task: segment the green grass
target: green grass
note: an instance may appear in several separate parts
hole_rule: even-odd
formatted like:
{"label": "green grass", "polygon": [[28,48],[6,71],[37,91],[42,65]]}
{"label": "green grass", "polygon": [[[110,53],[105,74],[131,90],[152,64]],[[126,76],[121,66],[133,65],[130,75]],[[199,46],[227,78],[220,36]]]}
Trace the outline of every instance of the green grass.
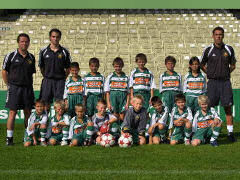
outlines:
{"label": "green grass", "polygon": [[[155,145],[135,146],[131,148],[125,149],[117,147],[109,148],[103,148],[98,146],[84,147],[75,147],[73,148],[56,146],[58,147],[41,147],[41,146],[25,148],[22,143],[23,129],[22,125],[17,124],[14,136],[15,145],[11,147],[4,146],[6,124],[0,124],[0,137],[1,141],[0,146],[0,179],[81,179],[161,179],[211,179],[215,178],[222,179],[240,179],[240,140],[233,144],[228,142],[226,138],[226,128],[224,125],[219,141],[220,146],[216,148],[209,145],[204,145],[197,147],[191,147],[183,145],[172,146],[168,145]],[[235,132],[239,132],[240,123],[235,123]]]}

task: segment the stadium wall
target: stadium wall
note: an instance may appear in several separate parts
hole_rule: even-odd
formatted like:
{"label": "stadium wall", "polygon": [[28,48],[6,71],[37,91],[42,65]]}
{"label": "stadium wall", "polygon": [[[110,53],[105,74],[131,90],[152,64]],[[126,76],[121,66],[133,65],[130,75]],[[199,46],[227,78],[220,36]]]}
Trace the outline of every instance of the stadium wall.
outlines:
{"label": "stadium wall", "polygon": [[[234,120],[240,122],[240,89],[234,89],[233,91],[234,97],[234,101],[233,112]],[[8,117],[8,111],[5,107],[6,93],[6,91],[0,91],[0,123],[6,123],[6,121]],[[24,116],[23,111],[19,111],[17,116],[16,119],[16,123],[23,123]],[[223,108],[218,106],[216,109],[220,114],[221,118],[225,121],[225,116]],[[35,97],[36,99],[39,95],[39,91],[35,91]],[[156,95],[160,96],[159,92],[156,89],[155,94]],[[54,114],[54,110],[52,106],[51,113],[52,114]]]}

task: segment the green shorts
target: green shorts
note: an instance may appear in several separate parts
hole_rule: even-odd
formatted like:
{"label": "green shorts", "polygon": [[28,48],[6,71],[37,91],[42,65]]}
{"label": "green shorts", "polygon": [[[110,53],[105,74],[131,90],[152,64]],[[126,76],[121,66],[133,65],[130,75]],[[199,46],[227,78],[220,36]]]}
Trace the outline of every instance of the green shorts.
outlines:
{"label": "green shorts", "polygon": [[171,112],[173,107],[174,107],[175,103],[175,99],[174,101],[175,95],[179,94],[179,92],[177,91],[165,91],[163,92],[162,93],[162,99],[164,106],[168,107],[169,112]]}
{"label": "green shorts", "polygon": [[174,130],[171,137],[171,140],[179,141],[183,141],[185,136],[184,133],[184,128],[186,127],[182,126],[176,126],[178,127],[174,127]]}
{"label": "green shorts", "polygon": [[213,133],[212,130],[212,128],[210,127],[206,127],[208,128],[198,128],[194,135],[193,134],[193,138],[191,139],[195,140],[193,139],[197,139],[201,140],[201,143],[205,143],[205,141],[206,139],[211,137]]}
{"label": "green shorts", "polygon": [[121,113],[125,111],[125,107],[127,99],[127,92],[117,91],[110,91],[110,101],[111,105],[113,108],[113,112],[116,113]]}
{"label": "green shorts", "polygon": [[52,134],[50,138],[50,141],[52,139],[56,140],[57,143],[60,143],[62,141],[63,135],[64,134],[60,133],[58,134]]}
{"label": "green shorts", "polygon": [[99,99],[103,98],[103,95],[101,94],[97,95],[93,94],[89,93],[91,94],[88,94],[86,102],[87,114],[89,116],[93,116],[96,112],[97,114],[97,111],[96,106]]}
{"label": "green shorts", "polygon": [[134,96],[138,94],[142,95],[144,100],[143,104],[143,108],[144,106],[147,110],[149,106],[150,97],[151,97],[150,91],[136,91],[138,92],[134,92]]}
{"label": "green shorts", "polygon": [[186,106],[190,108],[191,109],[193,114],[195,114],[199,108],[198,101],[198,97],[195,97],[186,95]]}
{"label": "green shorts", "polygon": [[84,141],[86,138],[86,130],[84,130],[84,131],[78,134],[73,134],[72,140],[77,140],[78,141],[78,145],[82,145]]}
{"label": "green shorts", "polygon": [[[30,136],[26,133],[25,132],[24,138],[24,142],[29,142],[33,143],[33,137],[31,134]],[[38,142],[41,142],[39,141],[38,141],[41,136],[40,135],[40,129],[38,128],[36,129],[35,129],[34,133]]]}
{"label": "green shorts", "polygon": [[68,114],[69,116],[74,117],[76,115],[75,112],[75,105],[80,103],[81,105],[83,102],[83,95],[81,94],[74,94],[72,95],[68,95],[67,100],[68,98]]}

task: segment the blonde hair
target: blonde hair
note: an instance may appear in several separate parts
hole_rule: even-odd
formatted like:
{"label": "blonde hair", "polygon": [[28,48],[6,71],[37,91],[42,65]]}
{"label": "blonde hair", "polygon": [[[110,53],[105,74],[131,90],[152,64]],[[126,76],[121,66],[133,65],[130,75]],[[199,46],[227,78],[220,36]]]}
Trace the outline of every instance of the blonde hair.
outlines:
{"label": "blonde hair", "polygon": [[55,107],[60,106],[61,109],[65,110],[65,104],[63,100],[56,100],[54,103],[54,108],[57,108]]}
{"label": "blonde hair", "polygon": [[204,95],[200,95],[198,98],[198,104],[202,103],[206,103],[209,104],[209,100],[208,96]]}
{"label": "blonde hair", "polygon": [[139,94],[138,94],[134,96],[132,100],[135,101],[137,99],[141,100],[143,103],[144,99],[143,96]]}

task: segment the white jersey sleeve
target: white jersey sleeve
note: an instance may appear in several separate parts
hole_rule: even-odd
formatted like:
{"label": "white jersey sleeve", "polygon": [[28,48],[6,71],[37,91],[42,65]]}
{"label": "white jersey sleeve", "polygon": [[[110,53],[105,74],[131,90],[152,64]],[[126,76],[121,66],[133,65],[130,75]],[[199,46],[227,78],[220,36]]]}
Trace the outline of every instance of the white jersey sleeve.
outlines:
{"label": "white jersey sleeve", "polygon": [[170,120],[169,129],[173,128],[174,122],[173,123],[174,119],[174,115],[176,110],[176,108],[175,106],[172,110],[170,117]]}
{"label": "white jersey sleeve", "polygon": [[192,126],[192,131],[195,132],[197,131],[197,125],[199,113],[199,111],[197,111],[194,117],[194,118]]}
{"label": "white jersey sleeve", "polygon": [[150,89],[155,89],[156,87],[154,76],[152,72],[150,71],[149,71],[151,74]]}
{"label": "white jersey sleeve", "polygon": [[159,123],[164,124],[166,124],[168,118],[169,112],[167,107],[164,108],[164,113],[160,120],[159,119]]}
{"label": "white jersey sleeve", "polygon": [[187,108],[188,114],[186,118],[187,119],[192,123],[193,117],[191,109],[189,107]]}
{"label": "white jersey sleeve", "polygon": [[65,114],[63,116],[63,120],[68,127],[70,124],[70,116]]}
{"label": "white jersey sleeve", "polygon": [[183,93],[186,93],[187,89],[187,79],[189,75],[189,73],[187,73],[184,78],[183,89]]}
{"label": "white jersey sleeve", "polygon": [[67,79],[65,83],[64,90],[63,99],[66,99],[68,95],[68,90],[67,85],[69,81],[69,79]]}
{"label": "white jersey sleeve", "polygon": [[73,135],[73,129],[75,122],[75,117],[73,117],[70,122],[69,132],[69,136],[68,139],[72,139]]}
{"label": "white jersey sleeve", "polygon": [[110,92],[110,78],[112,77],[112,73],[109,75],[108,75],[104,84],[104,92]]}
{"label": "white jersey sleeve", "polygon": [[32,113],[28,119],[28,123],[27,130],[26,129],[28,136],[29,136],[33,134],[34,132],[34,130],[30,130],[30,129],[36,118],[34,113]]}
{"label": "white jersey sleeve", "polygon": [[163,76],[162,78],[163,74],[160,75],[159,84],[159,93],[162,93],[163,89],[162,85],[163,81]]}
{"label": "white jersey sleeve", "polygon": [[214,119],[220,119],[218,120],[222,121],[219,116],[216,110],[212,107],[211,106],[211,110],[210,108],[212,114],[213,114]]}
{"label": "white jersey sleeve", "polygon": [[136,70],[135,68],[131,73],[130,77],[129,78],[129,88],[133,88],[134,81],[133,78],[134,73]]}

